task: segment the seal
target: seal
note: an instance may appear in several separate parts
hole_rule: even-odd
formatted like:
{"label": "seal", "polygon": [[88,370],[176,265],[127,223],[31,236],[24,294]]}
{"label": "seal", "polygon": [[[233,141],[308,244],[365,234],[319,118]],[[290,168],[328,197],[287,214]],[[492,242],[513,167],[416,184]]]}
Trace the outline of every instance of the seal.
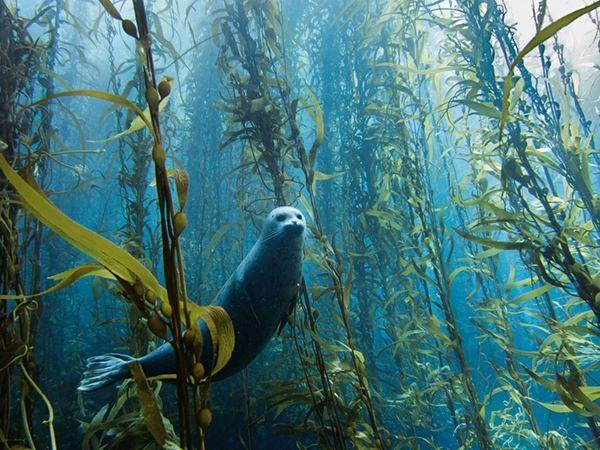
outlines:
{"label": "seal", "polygon": [[[298,299],[302,273],[303,246],[306,223],[302,212],[292,207],[278,207],[268,214],[260,236],[250,251],[225,283],[211,304],[225,309],[231,319],[235,333],[235,344],[230,360],[212,379],[221,380],[237,373],[250,364],[269,342],[277,330],[282,331]],[[139,361],[146,375],[150,377],[175,373],[177,366],[175,352],[171,344],[167,343],[140,358],[114,353],[89,358],[84,376],[78,387],[78,391],[94,391],[131,376],[128,366],[132,361]],[[213,364],[212,345],[203,345],[200,359],[209,374]],[[197,323],[205,343],[211,342],[208,328],[201,319]]]}

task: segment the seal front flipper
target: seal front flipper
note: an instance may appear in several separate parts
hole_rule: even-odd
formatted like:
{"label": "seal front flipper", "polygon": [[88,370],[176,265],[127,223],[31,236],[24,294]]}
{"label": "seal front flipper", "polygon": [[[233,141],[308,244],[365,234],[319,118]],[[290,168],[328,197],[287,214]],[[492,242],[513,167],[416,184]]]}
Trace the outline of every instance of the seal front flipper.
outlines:
{"label": "seal front flipper", "polygon": [[[253,306],[252,299],[248,292],[246,281],[243,276],[236,275],[237,280],[235,286],[235,297],[238,304],[244,308],[247,306],[249,309],[252,316],[256,321],[258,326],[261,326],[261,321]],[[232,320],[236,319],[232,317]]]}
{"label": "seal front flipper", "polygon": [[287,308],[284,312],[281,318],[278,326],[277,335],[280,336],[282,331],[286,324],[291,323],[290,318],[294,312],[294,310],[300,298],[301,292],[300,287],[304,282],[302,277],[300,283],[297,285],[298,289],[297,293],[293,299],[290,302]]}
{"label": "seal front flipper", "polygon": [[77,390],[82,392],[93,391],[108,386],[129,376],[128,363],[136,359],[127,355],[112,353],[104,355],[91,357],[87,361],[86,370]]}
{"label": "seal front flipper", "polygon": [[288,307],[284,312],[279,322],[277,333],[278,336],[280,336],[282,331],[286,325],[286,324],[290,323],[290,318],[292,315],[296,306],[297,302],[299,298],[299,294],[289,303]]}

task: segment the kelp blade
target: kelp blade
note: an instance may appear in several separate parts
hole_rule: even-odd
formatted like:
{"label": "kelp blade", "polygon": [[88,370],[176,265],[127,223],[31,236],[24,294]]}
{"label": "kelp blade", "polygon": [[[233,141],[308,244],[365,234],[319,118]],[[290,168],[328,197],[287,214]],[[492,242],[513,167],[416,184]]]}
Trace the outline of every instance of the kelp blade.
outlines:
{"label": "kelp blade", "polygon": [[220,371],[227,363],[231,357],[235,343],[235,334],[233,324],[228,314],[222,307],[216,306],[199,306],[190,302],[190,319],[194,322],[201,320],[205,322],[209,330],[213,344],[213,353],[217,351],[217,360],[215,366],[212,371],[212,376]]}
{"label": "kelp blade", "polygon": [[102,236],[77,223],[63,213],[35,188],[31,186],[12,169],[3,155],[0,155],[0,168],[21,199],[25,208],[38,220],[70,244],[98,262],[116,276],[132,284],[139,280],[146,288],[152,291],[161,298],[165,298],[165,291],[150,271],[140,262],[126,251]]}
{"label": "kelp blade", "polygon": [[96,264],[88,264],[84,265],[81,265],[50,277],[50,279],[61,280],[49,288],[37,293],[26,295],[0,295],[0,300],[22,299],[26,299],[43,296],[60,290],[72,284],[82,278],[92,276],[115,280],[114,275],[103,267]]}
{"label": "kelp blade", "polygon": [[161,412],[158,406],[153,392],[148,383],[147,379],[139,362],[136,361],[130,364],[129,369],[136,384],[138,397],[141,411],[145,424],[157,443],[162,445],[166,442],[168,437],[164,425]]}
{"label": "kelp blade", "polygon": [[507,121],[509,108],[508,102],[512,85],[512,79],[515,67],[521,62],[526,55],[567,26],[580,17],[600,7],[600,1],[597,1],[592,4],[579,9],[561,18],[540,30],[517,55],[511,65],[505,80],[503,92],[503,105],[500,126],[500,137]]}

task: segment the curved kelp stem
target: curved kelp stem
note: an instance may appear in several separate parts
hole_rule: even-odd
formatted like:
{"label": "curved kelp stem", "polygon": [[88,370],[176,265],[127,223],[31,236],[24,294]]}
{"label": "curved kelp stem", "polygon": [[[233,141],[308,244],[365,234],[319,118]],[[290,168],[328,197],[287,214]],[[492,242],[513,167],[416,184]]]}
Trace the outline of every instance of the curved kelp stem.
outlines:
{"label": "curved kelp stem", "polygon": [[[24,298],[25,291],[38,289],[42,270],[39,258],[41,231],[34,222],[20,221],[20,205],[12,200],[13,192],[6,179],[0,175],[0,246],[2,253],[0,260],[0,296],[13,292],[19,295],[14,305],[0,301],[0,432],[5,439],[17,441],[21,432],[31,447],[35,445],[32,431],[34,427],[33,412],[35,398],[27,382],[14,377],[13,370],[19,363],[29,371],[27,375],[35,387],[38,370],[32,349],[35,345],[38,321],[41,310],[36,302]],[[42,177],[44,173],[42,151],[51,138],[51,113],[38,114],[31,112],[20,117],[18,112],[23,102],[31,96],[43,71],[51,70],[56,54],[56,35],[58,28],[59,7],[55,12],[53,21],[48,7],[40,8],[34,17],[28,20],[19,16],[13,7],[5,2],[0,2],[0,65],[3,73],[0,83],[0,155],[20,167],[24,173],[32,173],[35,169]],[[39,26],[48,33],[48,38],[34,39],[29,32],[29,26]],[[11,410],[20,411],[20,423],[12,424]],[[18,407],[12,405],[13,399],[18,399]],[[38,138],[32,141],[27,135],[33,135]],[[48,83],[46,88],[51,89],[52,83]],[[42,53],[48,51],[45,60]]]}
{"label": "curved kelp stem", "polygon": [[48,418],[44,421],[47,425],[49,430],[50,438],[50,447],[52,450],[56,450],[57,448],[56,438],[54,428],[54,411],[50,402],[46,396],[41,390],[28,373],[23,364],[19,365],[24,376],[31,385],[35,391],[42,399],[45,404],[48,411]]}

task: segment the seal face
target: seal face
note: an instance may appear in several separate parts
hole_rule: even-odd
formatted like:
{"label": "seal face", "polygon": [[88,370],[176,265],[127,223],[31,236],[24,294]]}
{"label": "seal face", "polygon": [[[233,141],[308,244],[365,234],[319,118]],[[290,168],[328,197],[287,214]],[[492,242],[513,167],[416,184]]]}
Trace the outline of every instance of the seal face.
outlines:
{"label": "seal face", "polygon": [[[282,330],[297,301],[302,275],[302,266],[304,235],[306,224],[303,214],[294,207],[278,207],[268,214],[260,236],[252,248],[223,286],[211,304],[224,308],[231,318],[235,332],[235,344],[231,358],[225,367],[214,376],[214,380],[224,379],[238,372],[247,366],[268,343],[278,328]],[[77,390],[90,391],[104,387],[129,376],[128,364],[135,359],[124,355],[111,354],[89,358],[87,370]],[[138,359],[146,375],[151,376],[176,373],[176,357],[172,346],[167,343],[148,354]],[[204,345],[200,359],[209,374],[214,360],[209,330],[201,319],[197,325],[202,333]]]}

